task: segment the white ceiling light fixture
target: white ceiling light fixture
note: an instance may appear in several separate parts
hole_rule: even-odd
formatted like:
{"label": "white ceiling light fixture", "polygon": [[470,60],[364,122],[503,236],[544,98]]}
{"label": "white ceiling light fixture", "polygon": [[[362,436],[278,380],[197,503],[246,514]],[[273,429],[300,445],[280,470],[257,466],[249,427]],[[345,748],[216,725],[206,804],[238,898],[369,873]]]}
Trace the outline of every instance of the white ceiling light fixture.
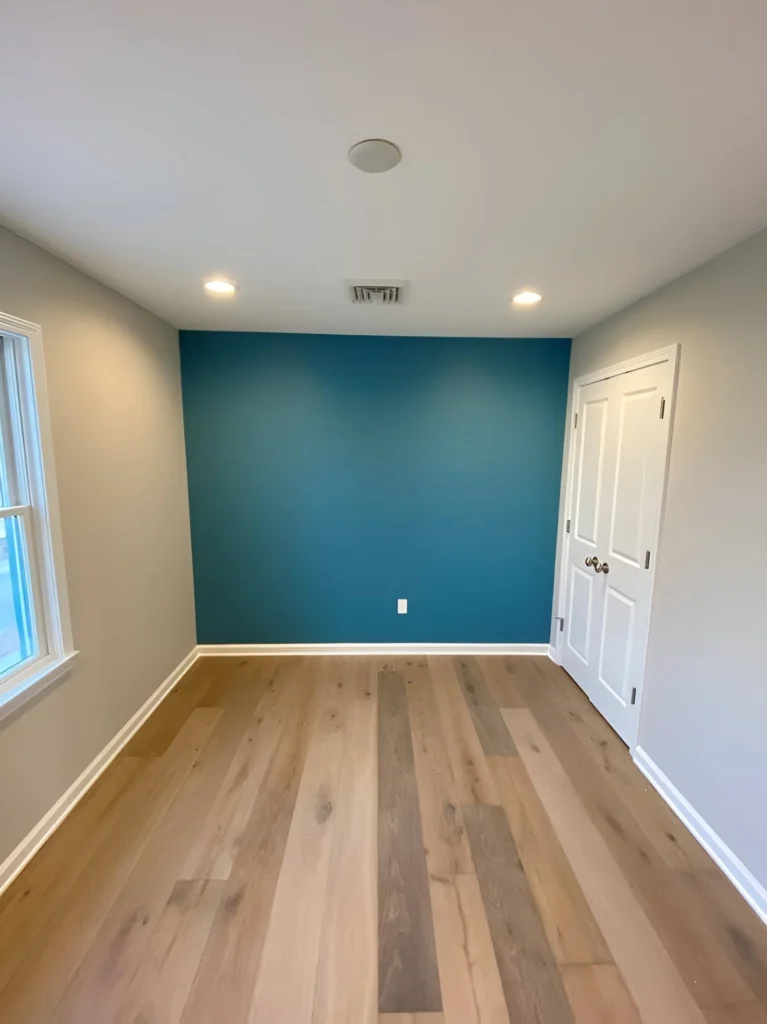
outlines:
{"label": "white ceiling light fixture", "polygon": [[205,281],[204,288],[207,294],[217,297],[230,297],[234,295],[238,286],[234,282],[221,278],[216,278]]}
{"label": "white ceiling light fixture", "polygon": [[513,305],[521,307],[529,307],[534,306],[541,302],[542,298],[541,294],[536,291],[526,289],[515,294],[512,299]]}
{"label": "white ceiling light fixture", "polygon": [[348,157],[353,166],[366,173],[381,173],[391,170],[401,161],[402,155],[398,147],[390,141],[382,139],[366,139],[352,146],[348,153]]}

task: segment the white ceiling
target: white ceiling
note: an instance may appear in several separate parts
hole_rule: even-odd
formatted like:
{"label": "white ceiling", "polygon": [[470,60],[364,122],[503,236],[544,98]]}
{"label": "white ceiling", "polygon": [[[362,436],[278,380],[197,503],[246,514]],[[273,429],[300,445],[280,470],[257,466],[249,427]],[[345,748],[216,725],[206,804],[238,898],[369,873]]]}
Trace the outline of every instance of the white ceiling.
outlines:
{"label": "white ceiling", "polygon": [[[767,221],[767,2],[758,0],[279,0],[3,0],[0,72],[0,220],[181,327],[330,332],[496,335],[571,335],[761,228]],[[343,280],[379,277],[411,281],[409,302],[399,309],[351,306]],[[370,135],[391,138],[403,151],[403,163],[386,175],[364,175],[346,161],[349,145]],[[227,273],[241,284],[234,301],[212,300],[202,293],[202,280],[213,273]],[[524,286],[536,286],[545,300],[534,310],[509,310],[509,293]]]}

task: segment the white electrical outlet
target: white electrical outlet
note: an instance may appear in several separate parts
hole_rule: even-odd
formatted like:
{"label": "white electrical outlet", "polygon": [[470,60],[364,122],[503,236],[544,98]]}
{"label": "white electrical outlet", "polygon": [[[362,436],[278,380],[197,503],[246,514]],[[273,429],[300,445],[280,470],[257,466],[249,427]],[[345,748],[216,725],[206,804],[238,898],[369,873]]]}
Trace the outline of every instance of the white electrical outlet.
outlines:
{"label": "white electrical outlet", "polygon": [[407,599],[398,599],[397,604],[397,610],[398,614],[407,614],[408,610],[408,604]]}

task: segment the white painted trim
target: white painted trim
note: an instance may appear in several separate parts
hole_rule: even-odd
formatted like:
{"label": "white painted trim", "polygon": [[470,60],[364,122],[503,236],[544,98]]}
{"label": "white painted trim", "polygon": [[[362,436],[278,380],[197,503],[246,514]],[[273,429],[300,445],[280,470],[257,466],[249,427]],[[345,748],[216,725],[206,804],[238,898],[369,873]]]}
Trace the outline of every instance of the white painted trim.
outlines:
{"label": "white painted trim", "polygon": [[550,660],[556,664],[556,665],[561,666],[561,662],[559,654],[557,647],[553,645],[549,645],[547,653]]}
{"label": "white painted trim", "polygon": [[0,866],[0,895],[9,886],[32,858],[57,829],[181,678],[201,656],[313,655],[414,655],[437,654],[494,654],[545,655],[548,649],[546,644],[260,644],[256,645],[197,645],[159,686],[11,853]]}
{"label": "white painted trim", "polygon": [[0,690],[0,722],[9,716],[34,697],[42,692],[70,671],[79,653],[75,651],[58,658],[50,656],[34,661],[26,672],[14,674],[9,683]]}
{"label": "white painted trim", "polygon": [[8,887],[37,852],[56,830],[133,736],[155,710],[180,679],[198,658],[198,649],[194,648],[159,686],[139,709],[109,742],[6,859],[0,866],[0,895]]}
{"label": "white painted trim", "polygon": [[[567,412],[568,429],[566,458],[567,474],[564,483],[564,506],[562,514],[563,523],[574,518],[572,506],[575,471],[576,432],[573,428],[574,417],[580,406],[580,389],[584,386],[668,361],[671,369],[671,394],[666,404],[669,427],[657,534],[650,546],[653,553],[650,570],[650,610],[644,640],[645,667],[637,692],[634,731],[629,746],[633,753],[639,742],[642,708],[645,686],[646,655],[649,642],[656,571],[663,529],[673,435],[679,372],[680,347],[677,343],[586,374],[572,380]],[[564,633],[554,629],[557,618],[564,618],[566,614],[567,595],[566,580],[571,535],[562,527],[562,539],[557,578],[557,591],[551,631],[555,637],[555,653],[552,660],[561,665]]]}
{"label": "white painted trim", "polygon": [[765,924],[767,924],[767,890],[755,877],[673,784],[642,748],[638,746],[633,753],[634,762],[677,816],[713,859]]}
{"label": "white painted trim", "polygon": [[675,344],[670,346],[637,356],[578,377],[574,382],[575,387],[587,385],[645,368],[664,362],[668,362],[675,368],[678,360],[679,344]]}
{"label": "white painted trim", "polygon": [[4,714],[16,709],[61,675],[70,665],[75,653],[72,635],[54,458],[54,450],[47,389],[41,326],[0,312],[0,334],[13,341],[19,396],[19,415],[27,473],[30,507],[18,507],[19,514],[23,516],[28,537],[27,552],[35,609],[38,616],[38,655],[7,675],[0,688],[9,695]]}
{"label": "white painted trim", "polygon": [[468,643],[464,644],[434,643],[330,643],[326,644],[254,644],[198,645],[197,651],[200,656],[315,655],[372,655],[395,656],[420,655],[534,655],[545,656],[548,651],[548,644],[516,644]]}

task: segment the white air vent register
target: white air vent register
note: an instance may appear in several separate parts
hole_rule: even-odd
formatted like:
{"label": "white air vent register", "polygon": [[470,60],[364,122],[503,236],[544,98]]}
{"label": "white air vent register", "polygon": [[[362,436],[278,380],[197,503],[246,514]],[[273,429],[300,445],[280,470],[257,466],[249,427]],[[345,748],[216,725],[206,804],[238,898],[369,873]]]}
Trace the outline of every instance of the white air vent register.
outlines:
{"label": "white air vent register", "polygon": [[385,305],[401,304],[405,301],[406,281],[349,281],[346,282],[352,302],[356,304]]}

